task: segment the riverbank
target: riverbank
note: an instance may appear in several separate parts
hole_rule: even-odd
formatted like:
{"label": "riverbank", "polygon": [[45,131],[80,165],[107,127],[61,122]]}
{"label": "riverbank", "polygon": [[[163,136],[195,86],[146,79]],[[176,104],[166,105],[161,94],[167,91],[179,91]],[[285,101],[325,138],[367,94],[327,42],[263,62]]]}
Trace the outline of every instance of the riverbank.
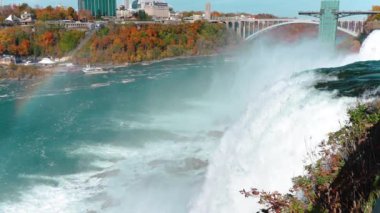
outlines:
{"label": "riverbank", "polygon": [[[25,79],[39,75],[33,72],[29,75],[25,74],[29,71],[36,69],[46,70],[49,72],[76,72],[80,71],[87,65],[95,66],[105,69],[110,69],[114,67],[121,67],[139,64],[145,65],[167,60],[171,60],[190,57],[200,57],[218,54],[231,51],[236,51],[237,48],[244,49],[241,44],[241,39],[236,36],[233,32],[227,31],[224,25],[199,21],[199,22],[176,25],[168,25],[150,24],[145,26],[129,25],[109,25],[84,37],[83,34],[74,32],[70,33],[63,31],[52,32],[48,31],[41,33],[41,43],[51,43],[52,47],[40,47],[43,53],[48,53],[58,48],[56,56],[59,58],[70,58],[69,60],[46,67],[41,65],[35,65],[33,69],[27,68],[30,66],[19,66],[19,71],[12,74],[3,74],[0,78]],[[296,25],[282,29],[281,34],[276,31],[268,36],[276,41],[293,43],[301,39],[300,35],[303,34],[312,38],[317,31],[313,28],[311,29],[307,28],[303,25]],[[340,52],[357,52],[360,47],[360,43],[348,39],[343,42],[337,47]],[[53,41],[59,35],[67,36],[66,40],[70,40],[70,48],[65,48],[65,51],[59,49],[65,45],[59,44],[62,43],[58,38],[58,43]],[[69,68],[64,65],[69,63],[75,65]],[[74,53],[71,51],[63,56],[62,53],[75,49]],[[31,32],[23,30],[22,33],[26,35]],[[32,54],[34,50],[28,50],[29,54]],[[29,43],[29,48],[33,47]],[[66,57],[68,54],[72,57]],[[315,33],[311,33],[314,29]],[[82,38],[82,42],[78,40]],[[23,49],[20,45],[19,49]]]}
{"label": "riverbank", "polygon": [[[28,66],[22,65],[4,65],[0,66],[0,80],[26,80],[31,79],[42,78],[50,75],[56,73],[70,73],[81,72],[85,68],[87,64],[73,64],[69,62],[61,63],[49,66],[35,65]],[[106,71],[111,70],[115,68],[119,68],[133,66],[139,66],[137,65],[145,66],[167,61],[193,58],[210,57],[216,56],[221,53],[216,54],[203,55],[189,56],[181,56],[166,58],[158,60],[146,61],[132,63],[128,63],[112,64],[114,63],[106,64],[91,64],[92,67],[100,68]]]}
{"label": "riverbank", "polygon": [[[89,65],[109,69],[113,67],[126,66],[133,65],[138,63],[145,64],[149,64],[165,60],[170,60],[198,56],[204,56],[218,54],[225,51],[238,44],[240,40],[235,34],[228,32],[223,24],[210,23],[203,21],[199,21],[194,23],[185,23],[177,25],[171,25],[151,24],[139,26],[137,25],[108,25],[85,36],[80,32],[61,29],[46,29],[39,31],[38,36],[27,36],[32,34],[30,30],[17,27],[0,30],[0,34],[9,35],[11,31],[23,36],[15,39],[23,40],[22,45],[18,45],[16,49],[4,49],[2,54],[11,54],[16,55],[25,62],[33,55],[41,59],[46,57],[53,58],[70,58],[70,60],[53,64],[48,67],[37,64],[33,66],[21,66],[24,64],[17,65],[17,69],[9,68],[0,78],[23,79],[34,77],[41,74],[32,70],[39,69],[50,72],[62,71],[61,67],[68,63],[72,63],[74,71],[81,71],[84,66]],[[31,72],[30,75],[26,75],[27,72]]]}
{"label": "riverbank", "polygon": [[38,78],[43,77],[52,73],[54,72],[53,67],[32,66],[28,66],[18,65],[10,64],[12,65],[1,65],[0,68],[0,80],[2,79],[17,80],[22,80]]}

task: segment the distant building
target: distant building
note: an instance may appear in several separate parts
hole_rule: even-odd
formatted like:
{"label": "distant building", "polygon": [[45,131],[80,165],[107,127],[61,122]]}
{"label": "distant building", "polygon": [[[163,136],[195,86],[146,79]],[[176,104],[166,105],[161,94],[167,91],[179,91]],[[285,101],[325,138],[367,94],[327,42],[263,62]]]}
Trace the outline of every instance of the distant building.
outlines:
{"label": "distant building", "polygon": [[21,19],[27,20],[28,19],[32,19],[32,14],[25,11],[25,13],[24,11],[21,15]]}
{"label": "distant building", "polygon": [[106,16],[115,16],[116,14],[116,0],[78,0],[78,6],[79,10],[86,10],[91,11],[92,15],[97,17]]}
{"label": "distant building", "polygon": [[13,25],[14,24],[19,24],[20,22],[20,18],[19,18],[16,16],[12,14],[8,16],[4,21],[5,24]]}
{"label": "distant building", "polygon": [[129,0],[125,0],[124,5],[125,10],[129,10],[130,8],[130,1]]}
{"label": "distant building", "polygon": [[165,3],[165,1],[161,0],[133,0],[131,5],[133,10],[134,8],[135,10],[140,9],[144,10],[146,5],[148,5],[152,3]]}
{"label": "distant building", "polygon": [[202,16],[200,15],[195,14],[192,16],[183,18],[184,21],[187,22],[191,22],[192,23],[199,20],[202,20]]}
{"label": "distant building", "polygon": [[151,2],[146,2],[142,5],[142,9],[146,12],[145,13],[154,18],[159,19],[169,19],[170,17],[170,9],[168,4],[163,2],[158,2],[155,1]]}
{"label": "distant building", "polygon": [[25,11],[21,14],[20,23],[24,25],[29,25],[34,23],[34,19],[31,13]]}
{"label": "distant building", "polygon": [[116,15],[117,19],[121,20],[125,20],[132,17],[133,15],[133,11],[128,9],[123,5],[122,4],[116,12]]}
{"label": "distant building", "polygon": [[205,14],[205,18],[206,20],[210,20],[211,18],[211,4],[209,3],[206,4]]}
{"label": "distant building", "polygon": [[4,21],[5,24],[10,25],[29,25],[34,23],[34,20],[31,14],[27,12],[23,12],[21,15],[21,18],[19,18],[16,16],[12,14],[7,17]]}
{"label": "distant building", "polygon": [[161,2],[157,0],[138,0],[138,5],[139,9],[143,9],[144,10],[146,5],[148,5],[155,2]]}
{"label": "distant building", "polygon": [[178,12],[171,11],[170,14],[170,20],[176,21],[180,21],[182,18],[182,13]]}
{"label": "distant building", "polygon": [[131,5],[131,9],[134,9],[135,10],[139,8],[139,1],[137,0],[133,0],[133,1]]}
{"label": "distant building", "polygon": [[93,30],[97,27],[96,26],[94,23],[90,22],[84,22],[69,20],[56,20],[52,21],[46,21],[45,24],[50,27],[52,28],[56,27],[60,27],[65,28],[69,30],[77,30],[86,31]]}
{"label": "distant building", "polygon": [[77,30],[84,31],[93,30],[95,29],[95,25],[94,23],[86,22],[69,22],[64,24],[65,28],[69,30]]}

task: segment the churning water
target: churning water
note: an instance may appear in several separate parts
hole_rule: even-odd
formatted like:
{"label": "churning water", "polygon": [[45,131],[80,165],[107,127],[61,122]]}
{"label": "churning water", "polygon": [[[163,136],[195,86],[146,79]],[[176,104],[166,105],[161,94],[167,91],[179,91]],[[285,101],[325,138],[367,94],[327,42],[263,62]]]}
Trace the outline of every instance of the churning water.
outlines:
{"label": "churning water", "polygon": [[[258,208],[254,200],[245,198],[238,192],[244,188],[256,187],[267,190],[286,191],[291,185],[291,177],[302,173],[303,163],[307,155],[329,132],[339,129],[346,119],[346,109],[355,103],[358,97],[370,97],[377,94],[377,89],[380,85],[380,63],[375,61],[355,63],[340,67],[348,62],[345,58],[333,58],[316,44],[304,43],[292,47],[270,46],[263,43],[252,45],[252,51],[244,51],[245,55],[239,54],[172,60],[146,66],[136,65],[124,68],[116,68],[110,73],[90,76],[77,73],[61,73],[43,81],[0,81],[0,212],[177,212],[251,212]],[[355,55],[356,60],[380,59],[373,51],[377,47],[380,34],[376,31],[367,40],[359,57]]]}

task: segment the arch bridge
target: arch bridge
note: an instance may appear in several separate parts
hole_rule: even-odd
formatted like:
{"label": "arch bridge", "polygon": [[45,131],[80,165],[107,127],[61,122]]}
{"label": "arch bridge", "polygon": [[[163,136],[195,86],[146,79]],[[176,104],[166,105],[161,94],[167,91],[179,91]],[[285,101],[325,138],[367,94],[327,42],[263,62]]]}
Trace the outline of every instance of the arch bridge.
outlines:
{"label": "arch bridge", "polygon": [[[210,22],[215,22],[224,23],[229,30],[233,30],[237,35],[246,40],[249,40],[254,38],[265,32],[269,31],[278,27],[287,25],[296,24],[310,24],[319,25],[319,21],[307,19],[250,19],[246,18],[224,17],[220,17],[218,18],[213,18]],[[338,30],[346,33],[354,37],[359,36],[364,30],[364,21],[354,20],[339,20],[337,25]]]}

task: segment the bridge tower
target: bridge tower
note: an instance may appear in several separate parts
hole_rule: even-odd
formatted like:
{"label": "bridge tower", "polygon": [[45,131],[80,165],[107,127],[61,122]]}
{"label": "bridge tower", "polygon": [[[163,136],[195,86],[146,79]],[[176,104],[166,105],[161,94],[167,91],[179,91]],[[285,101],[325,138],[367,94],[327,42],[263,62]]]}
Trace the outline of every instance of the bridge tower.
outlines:
{"label": "bridge tower", "polygon": [[306,15],[315,17],[320,19],[319,32],[319,37],[322,42],[327,45],[331,47],[335,47],[336,41],[336,36],[338,24],[338,20],[341,18],[354,15],[373,15],[380,14],[380,11],[339,11],[339,0],[321,0],[321,7],[319,12],[299,12],[299,15]]}
{"label": "bridge tower", "polygon": [[339,8],[339,0],[322,0],[321,4],[320,15],[320,16],[319,39],[325,44],[331,46],[335,45],[336,39],[337,28],[338,22],[338,18],[336,14],[338,12]]}

